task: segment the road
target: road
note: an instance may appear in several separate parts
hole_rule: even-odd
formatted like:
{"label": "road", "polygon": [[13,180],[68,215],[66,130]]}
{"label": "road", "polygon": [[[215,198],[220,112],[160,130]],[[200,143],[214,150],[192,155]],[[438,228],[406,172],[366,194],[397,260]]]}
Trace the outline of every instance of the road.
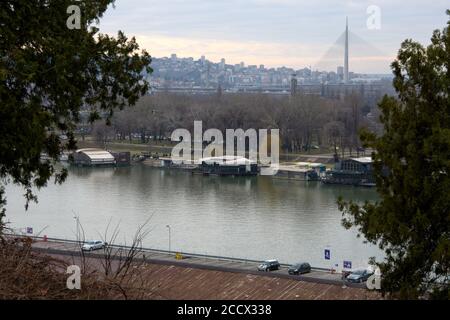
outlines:
{"label": "road", "polygon": [[[136,260],[144,261],[149,264],[181,267],[207,270],[248,274],[274,278],[291,279],[308,282],[342,286],[343,282],[341,278],[341,274],[333,273],[325,270],[313,269],[311,273],[298,276],[287,274],[288,266],[283,264],[279,270],[270,272],[260,272],[256,270],[259,262],[255,261],[220,257],[205,256],[192,254],[182,254],[182,259],[176,259],[175,254],[164,251],[148,249],[142,249],[136,257]],[[48,254],[70,256],[76,257],[81,255],[80,250],[80,246],[77,242],[51,239],[44,241],[39,238],[35,238],[32,246],[34,250],[43,252]],[[93,252],[87,252],[86,256],[90,258],[102,258],[104,250],[98,250]],[[365,284],[346,283],[347,287],[365,288]],[[113,250],[113,254],[119,250],[126,252],[128,248],[115,246]]]}

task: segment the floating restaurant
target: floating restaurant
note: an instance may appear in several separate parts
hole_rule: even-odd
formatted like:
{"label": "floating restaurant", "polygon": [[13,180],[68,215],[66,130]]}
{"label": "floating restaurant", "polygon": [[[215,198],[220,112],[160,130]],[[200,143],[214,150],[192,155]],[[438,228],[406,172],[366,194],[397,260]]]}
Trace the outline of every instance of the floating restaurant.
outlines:
{"label": "floating restaurant", "polygon": [[235,156],[223,156],[219,157],[213,157],[203,158],[194,161],[190,160],[166,158],[159,158],[159,163],[158,167],[170,169],[174,169],[191,171],[194,174],[228,176],[254,176],[258,174],[258,164],[255,162],[243,157]]}
{"label": "floating restaurant", "polygon": [[274,178],[293,180],[304,181],[319,181],[321,177],[325,175],[326,169],[326,165],[318,163],[302,162],[298,162],[296,163],[288,163],[279,165],[278,171]]}
{"label": "floating restaurant", "polygon": [[200,163],[197,169],[200,172],[205,175],[232,176],[256,176],[258,173],[258,166],[256,162],[243,157],[235,156],[222,156],[220,157],[215,157],[203,158],[198,161]]}
{"label": "floating restaurant", "polygon": [[92,148],[87,148],[85,149],[80,149],[70,155],[69,160],[70,164],[75,166],[84,167],[112,166],[125,166],[130,165],[130,152],[122,152],[112,153],[108,151],[102,149]]}
{"label": "floating restaurant", "polygon": [[375,187],[375,180],[373,174],[373,161],[371,157],[364,157],[360,158],[354,158],[344,159],[337,161],[333,170],[327,172],[326,176],[324,177],[322,181],[327,184],[339,184],[359,186]]}

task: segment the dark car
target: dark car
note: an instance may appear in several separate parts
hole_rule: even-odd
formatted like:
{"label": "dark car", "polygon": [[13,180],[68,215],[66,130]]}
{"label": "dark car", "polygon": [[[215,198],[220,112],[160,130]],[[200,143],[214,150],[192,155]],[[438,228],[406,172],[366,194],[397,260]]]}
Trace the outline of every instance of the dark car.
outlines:
{"label": "dark car", "polygon": [[373,273],[367,270],[355,270],[357,271],[352,271],[346,278],[346,279],[348,282],[357,283],[362,283],[367,281],[368,279]]}
{"label": "dark car", "polygon": [[291,275],[295,275],[304,274],[311,272],[311,267],[309,263],[298,263],[293,265],[288,269],[288,273]]}
{"label": "dark car", "polygon": [[258,271],[265,271],[265,272],[277,270],[280,268],[280,263],[276,260],[267,260],[262,263],[262,264],[258,266]]}

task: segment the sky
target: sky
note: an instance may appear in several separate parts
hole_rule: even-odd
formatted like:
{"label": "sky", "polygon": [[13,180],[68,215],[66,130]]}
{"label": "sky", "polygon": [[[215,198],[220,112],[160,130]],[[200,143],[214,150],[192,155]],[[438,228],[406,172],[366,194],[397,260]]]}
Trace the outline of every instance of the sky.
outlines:
{"label": "sky", "polygon": [[[175,53],[179,57],[191,57],[198,59],[204,54],[209,61],[218,62],[224,57],[227,63],[236,64],[242,61],[249,65],[259,65],[263,64],[267,67],[292,67],[298,69],[306,67],[322,70],[336,70],[337,66],[343,64],[342,34],[345,29],[345,22],[348,15],[350,34],[350,71],[362,73],[390,73],[390,65],[399,49],[402,41],[410,38],[425,44],[429,43],[433,30],[444,28],[448,19],[445,11],[450,8],[448,0],[301,0],[116,0],[114,8],[110,7],[100,22],[101,33],[116,34],[118,30],[124,31],[128,37],[135,36],[142,48],[146,49],[153,57],[165,57]],[[379,7],[379,16],[367,9],[374,6]],[[368,19],[372,27],[368,28]]]}

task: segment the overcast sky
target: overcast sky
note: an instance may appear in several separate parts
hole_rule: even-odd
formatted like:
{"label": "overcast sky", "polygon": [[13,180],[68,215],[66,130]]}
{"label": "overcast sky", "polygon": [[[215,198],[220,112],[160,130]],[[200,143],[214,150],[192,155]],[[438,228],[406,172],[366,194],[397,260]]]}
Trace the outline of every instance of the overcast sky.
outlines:
{"label": "overcast sky", "polygon": [[[116,33],[118,29],[123,31],[129,36],[136,36],[141,46],[149,51],[152,56],[161,57],[175,53],[180,57],[193,57],[197,59],[204,54],[209,60],[217,62],[224,57],[228,63],[235,64],[243,61],[247,64],[263,64],[269,67],[285,66],[299,68],[310,66],[321,69],[324,58],[345,29],[345,19],[348,15],[350,29],[356,36],[350,44],[350,69],[355,72],[390,73],[389,65],[395,56],[402,41],[410,37],[427,45],[434,28],[442,29],[448,20],[444,10],[450,7],[448,0],[308,0],[116,0],[115,9],[111,7],[100,23],[101,32]],[[381,30],[371,30],[367,29],[367,7],[375,5],[381,9]],[[331,55],[336,56],[338,51],[332,51]],[[356,41],[359,37],[365,41]]]}

